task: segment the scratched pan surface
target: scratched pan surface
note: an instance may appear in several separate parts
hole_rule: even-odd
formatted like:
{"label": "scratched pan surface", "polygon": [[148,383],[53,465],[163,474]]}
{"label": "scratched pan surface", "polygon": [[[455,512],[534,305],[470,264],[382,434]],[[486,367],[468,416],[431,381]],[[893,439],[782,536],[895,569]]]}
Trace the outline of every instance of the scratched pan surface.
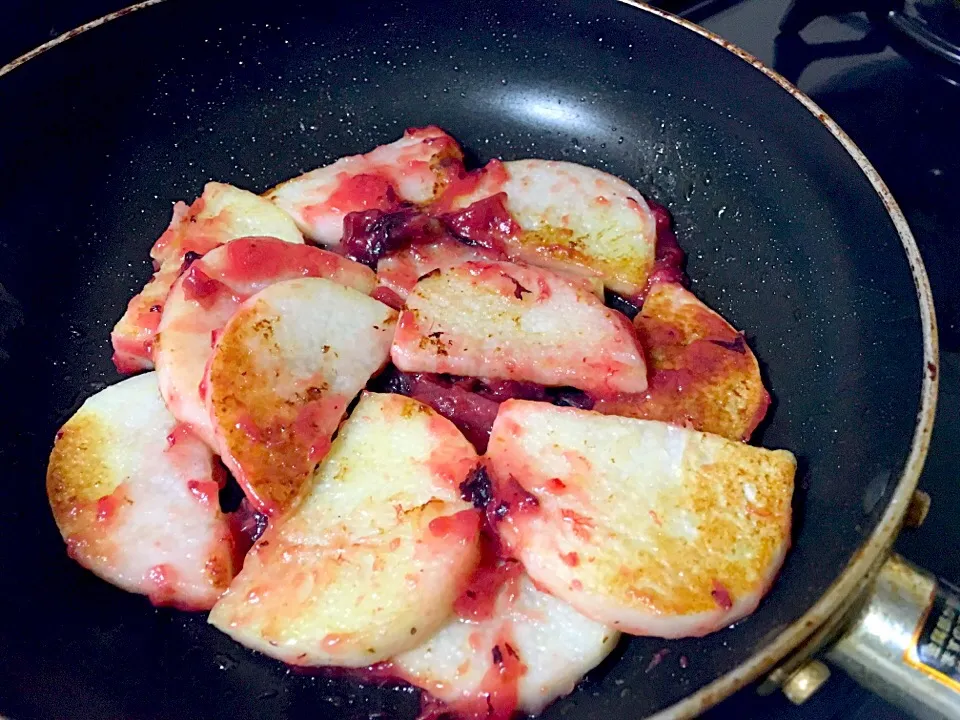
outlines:
{"label": "scratched pan surface", "polygon": [[[231,643],[197,616],[152,608],[141,598],[112,589],[68,560],[46,504],[42,476],[54,431],[85,396],[118,379],[109,361],[108,330],[149,272],[147,249],[167,223],[172,200],[193,198],[211,178],[260,190],[318,164],[394,139],[408,126],[440,124],[461,141],[475,160],[534,156],[583,162],[620,175],[673,210],[696,292],[749,334],[777,401],[759,437],[766,446],[791,448],[801,459],[795,546],[772,593],[752,617],[711,637],[670,642],[639,638],[625,644],[571,696],[547,710],[548,718],[637,718],[668,708],[761,653],[820,598],[877,528],[909,459],[924,382],[923,322],[906,253],[886,208],[856,163],[821,121],[769,78],[716,43],[660,16],[621,4],[494,0],[478,3],[272,3],[248,4],[167,0],[83,33],[0,77],[0,523],[0,712],[15,718],[413,718],[419,703],[411,690],[360,685],[348,679],[299,675]],[[672,651],[654,668],[650,658],[664,646]]]}

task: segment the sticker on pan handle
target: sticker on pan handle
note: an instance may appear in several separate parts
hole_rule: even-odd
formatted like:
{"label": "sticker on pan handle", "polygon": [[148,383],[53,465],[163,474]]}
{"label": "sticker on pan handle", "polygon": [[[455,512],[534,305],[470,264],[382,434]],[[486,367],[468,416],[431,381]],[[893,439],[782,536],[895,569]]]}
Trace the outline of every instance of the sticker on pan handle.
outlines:
{"label": "sticker on pan handle", "polygon": [[915,630],[913,641],[904,654],[905,662],[932,678],[960,692],[960,589],[942,580],[938,580],[931,602]]}

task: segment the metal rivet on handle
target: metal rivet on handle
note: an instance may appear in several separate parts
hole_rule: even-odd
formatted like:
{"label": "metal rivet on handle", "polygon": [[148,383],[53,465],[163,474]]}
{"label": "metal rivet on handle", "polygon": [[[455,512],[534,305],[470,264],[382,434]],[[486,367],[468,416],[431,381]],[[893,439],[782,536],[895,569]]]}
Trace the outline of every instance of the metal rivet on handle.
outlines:
{"label": "metal rivet on handle", "polygon": [[822,662],[818,660],[812,660],[792,675],[782,688],[784,694],[794,705],[801,705],[816,693],[830,677],[830,669]]}

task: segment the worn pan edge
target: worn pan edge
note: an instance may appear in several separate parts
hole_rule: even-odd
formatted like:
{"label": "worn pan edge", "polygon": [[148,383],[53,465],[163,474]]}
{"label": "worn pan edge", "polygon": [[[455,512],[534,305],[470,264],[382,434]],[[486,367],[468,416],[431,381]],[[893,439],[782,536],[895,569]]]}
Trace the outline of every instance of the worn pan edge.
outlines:
{"label": "worn pan edge", "polygon": [[[856,553],[842,573],[811,608],[760,652],[734,669],[679,702],[652,716],[648,720],[682,720],[696,716],[767,672],[807,638],[832,615],[837,612],[869,571],[893,545],[920,477],[931,437],[936,407],[939,367],[938,339],[933,297],[920,252],[906,219],[888,188],[871,163],[848,135],[809,97],[778,73],[766,66],[751,54],[699,25],[637,0],[615,0],[635,9],[650,13],[714,42],[751,65],[785,90],[821,122],[857,164],[879,196],[898,234],[914,279],[922,326],[924,365],[919,407],[909,455],[888,506],[871,535]],[[143,0],[74,28],[12,60],[0,68],[1,77],[56,46],[85,32],[132,13],[161,3],[166,0]]]}
{"label": "worn pan edge", "polygon": [[0,67],[0,77],[1,77],[52,48],[87,31],[134,12],[161,3],[165,0],[146,0],[123,8],[93,20],[67,31],[45,43],[34,48]]}

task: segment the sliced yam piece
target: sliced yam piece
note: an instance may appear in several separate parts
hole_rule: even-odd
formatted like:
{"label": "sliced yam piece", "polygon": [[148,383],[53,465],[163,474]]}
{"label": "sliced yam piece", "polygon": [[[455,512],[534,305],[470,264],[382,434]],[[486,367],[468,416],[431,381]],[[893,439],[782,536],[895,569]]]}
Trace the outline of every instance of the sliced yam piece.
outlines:
{"label": "sliced yam piece", "polygon": [[262,236],[273,237],[294,244],[303,244],[303,238],[292,218],[266,199],[252,192],[223,183],[210,182],[205,185],[202,195],[188,208],[175,209],[174,220],[169,228],[157,241],[151,250],[151,258],[161,264],[169,261],[182,262],[184,254],[191,251],[201,255],[231,240],[243,237]]}
{"label": "sliced yam piece", "polygon": [[654,421],[630,419],[524,401],[502,403],[487,451],[487,465],[498,501],[505,504],[497,530],[538,586],[564,600],[589,617],[632,634],[666,637],[700,636],[728,625],[753,611],[774,580],[790,543],[791,501],[796,461],[790,452],[768,450]]}
{"label": "sliced yam piece", "polygon": [[[420,278],[436,270],[445,270],[468,261],[495,261],[501,259],[500,254],[487,248],[472,246],[448,238],[444,238],[429,243],[415,244],[380,259],[377,264],[377,275],[378,287],[386,288],[404,301]],[[582,287],[602,300],[604,296],[603,282],[596,277],[561,272],[556,273],[563,276],[572,284]]]}
{"label": "sliced yam piece", "polygon": [[369,268],[330,252],[306,245],[294,245],[272,238],[242,238],[217,248],[192,263],[173,285],[164,308],[154,349],[160,389],[167,406],[177,419],[187,424],[213,448],[216,442],[205,400],[204,374],[219,333],[244,301],[261,290],[277,282],[304,277],[321,277],[369,295],[375,285],[375,275]]}
{"label": "sliced yam piece", "polygon": [[641,194],[624,181],[601,171],[569,162],[528,159],[500,163],[496,160],[478,176],[474,187],[454,198],[445,198],[445,204],[459,210],[480,199],[505,192],[505,206],[520,229],[507,243],[509,256],[532,264],[600,277],[610,290],[629,296],[641,294],[654,265],[656,250],[656,224],[654,216]]}
{"label": "sliced yam piece", "polygon": [[757,360],[740,333],[683,287],[674,283],[658,283],[653,285],[640,313],[634,321],[651,370],[650,385],[646,393],[601,400],[594,409],[603,413],[668,422],[738,440],[747,440],[766,414],[771,399],[763,384]]}
{"label": "sliced yam piece", "polygon": [[468,261],[479,260],[499,260],[498,253],[481,247],[473,247],[449,238],[443,238],[429,243],[411,245],[397,252],[381,258],[377,263],[377,278],[378,286],[387,288],[401,298],[405,300],[420,278],[435,270],[445,270]]}
{"label": "sliced yam piece", "polygon": [[350,401],[387,362],[397,312],[362,293],[322,278],[304,278],[275,283],[248,299],[223,328],[209,362],[206,377],[206,402],[214,430],[217,450],[257,510],[273,515],[287,506],[325,453]]}
{"label": "sliced yam piece", "polygon": [[503,586],[497,594],[491,616],[476,620],[456,616],[422,644],[393,658],[392,666],[399,677],[425,690],[448,706],[456,716],[509,718],[517,711],[528,714],[537,714],[552,701],[571,692],[583,675],[600,663],[615,647],[620,635],[617,631],[587,618],[559,599],[538,590],[524,573]]}
{"label": "sliced yam piece", "polygon": [[293,665],[363,667],[408,650],[444,624],[478,561],[480,512],[460,497],[459,486],[479,462],[475,451],[451,423],[418,402],[395,394],[364,394],[349,419],[343,424],[328,454],[292,509],[272,522],[246,558],[243,569],[210,614],[210,622],[242,644]]}
{"label": "sliced yam piece", "polygon": [[120,372],[135,372],[153,367],[152,347],[165,300],[173,284],[181,273],[184,259],[188,252],[201,255],[233,239],[248,236],[270,236],[292,243],[303,244],[303,239],[291,217],[268,201],[248,191],[226,184],[211,182],[206,184],[203,194],[190,207],[180,201],[175,205],[170,225],[157,241],[150,252],[157,270],[141,292],[132,298],[123,317],[117,323],[110,337],[115,351],[113,361]]}
{"label": "sliced yam piece", "polygon": [[55,519],[73,559],[108,582],[131,592],[147,595],[153,603],[197,610],[209,609],[226,588],[237,569],[234,537],[217,501],[224,474],[208,447],[168,413],[158,391],[156,373],[146,373],[114,385],[89,398],[58,432],[47,470],[47,492]]}
{"label": "sliced yam piece", "polygon": [[129,374],[152,369],[154,365],[153,358],[153,347],[163,307],[171,287],[180,274],[180,266],[169,263],[156,271],[141,291],[130,300],[124,313],[111,332],[111,343],[114,350],[112,360],[119,373]]}
{"label": "sliced yam piece", "polygon": [[268,192],[265,196],[293,217],[305,236],[318,243],[329,246],[338,245],[343,232],[343,219],[348,213],[370,210],[390,210],[401,202],[426,203],[436,198],[449,182],[462,173],[462,152],[454,139],[435,126],[408,130],[399,140],[376,148],[366,154],[344,157],[331,164],[282,183]]}
{"label": "sliced yam piece", "polygon": [[569,694],[586,673],[595,667],[614,650],[620,636],[619,632],[587,618],[568,604],[536,588],[527,575],[520,578],[520,588],[511,613],[516,649],[527,668],[519,683],[519,709],[530,714],[536,714],[555,699]]}
{"label": "sliced yam piece", "polygon": [[503,262],[470,262],[431,274],[419,280],[401,313],[391,353],[394,364],[403,371],[440,373],[527,381],[549,386],[569,386],[602,396],[625,392],[643,392],[647,386],[646,369],[642,351],[633,328],[623,315],[604,306],[596,296],[551,271]]}

